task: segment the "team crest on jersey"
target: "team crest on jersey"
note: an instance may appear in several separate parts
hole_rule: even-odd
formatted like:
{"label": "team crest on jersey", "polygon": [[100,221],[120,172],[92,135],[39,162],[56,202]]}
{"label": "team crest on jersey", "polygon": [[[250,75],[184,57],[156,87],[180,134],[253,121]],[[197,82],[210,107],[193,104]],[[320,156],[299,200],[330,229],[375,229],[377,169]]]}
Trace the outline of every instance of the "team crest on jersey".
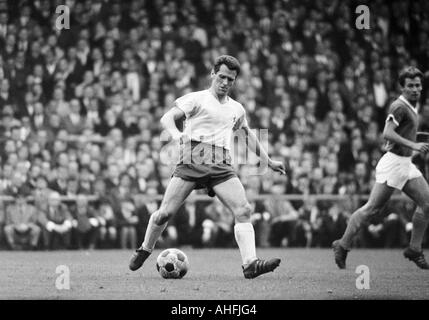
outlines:
{"label": "team crest on jersey", "polygon": [[237,116],[234,116],[233,119],[233,131],[237,130],[240,125],[240,121],[238,119],[237,121]]}

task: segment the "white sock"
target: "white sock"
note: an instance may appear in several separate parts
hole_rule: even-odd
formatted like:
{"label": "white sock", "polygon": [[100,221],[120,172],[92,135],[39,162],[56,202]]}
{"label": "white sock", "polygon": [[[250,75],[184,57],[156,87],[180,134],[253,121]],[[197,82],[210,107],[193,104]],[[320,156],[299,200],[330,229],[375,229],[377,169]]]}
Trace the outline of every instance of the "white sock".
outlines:
{"label": "white sock", "polygon": [[142,246],[141,246],[145,251],[152,252],[154,248],[157,241],[166,227],[168,223],[169,222],[167,222],[160,226],[157,225],[154,221],[155,211],[150,217],[146,231],[144,240]]}
{"label": "white sock", "polygon": [[250,222],[245,223],[236,223],[234,227],[234,232],[236,241],[239,247],[240,252],[242,259],[244,265],[249,263],[256,259],[255,234],[253,226]]}

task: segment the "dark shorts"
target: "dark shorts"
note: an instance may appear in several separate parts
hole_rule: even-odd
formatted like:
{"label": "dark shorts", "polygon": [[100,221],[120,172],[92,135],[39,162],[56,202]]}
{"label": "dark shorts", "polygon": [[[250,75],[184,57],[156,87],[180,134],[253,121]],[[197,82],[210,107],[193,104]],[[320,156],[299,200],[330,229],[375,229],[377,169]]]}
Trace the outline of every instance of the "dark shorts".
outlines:
{"label": "dark shorts", "polygon": [[207,188],[209,196],[214,196],[213,187],[219,184],[237,176],[231,164],[231,159],[227,150],[221,148],[204,145],[195,141],[193,141],[182,149],[183,155],[181,155],[180,161],[173,172],[172,176],[182,178],[183,180],[196,182],[195,189],[200,189]]}
{"label": "dark shorts", "polygon": [[227,164],[215,164],[211,165],[197,164],[178,164],[175,169],[172,176],[181,178],[184,180],[189,181],[196,182],[195,189],[200,189],[207,188],[209,196],[214,196],[214,192],[212,188],[217,185],[228,180],[237,176],[231,165]]}

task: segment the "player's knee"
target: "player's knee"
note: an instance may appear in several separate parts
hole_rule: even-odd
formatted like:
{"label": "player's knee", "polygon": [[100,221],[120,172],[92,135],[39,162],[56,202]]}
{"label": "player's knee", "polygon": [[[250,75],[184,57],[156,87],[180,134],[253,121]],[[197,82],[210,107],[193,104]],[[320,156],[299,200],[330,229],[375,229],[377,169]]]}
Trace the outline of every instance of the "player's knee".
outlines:
{"label": "player's knee", "polygon": [[154,220],[157,225],[162,225],[170,220],[170,219],[174,214],[173,210],[163,207],[161,207],[156,214],[155,218]]}
{"label": "player's knee", "polygon": [[246,203],[241,206],[237,207],[234,211],[234,214],[237,222],[249,222],[251,216],[252,210],[252,208],[250,204],[248,203]]}

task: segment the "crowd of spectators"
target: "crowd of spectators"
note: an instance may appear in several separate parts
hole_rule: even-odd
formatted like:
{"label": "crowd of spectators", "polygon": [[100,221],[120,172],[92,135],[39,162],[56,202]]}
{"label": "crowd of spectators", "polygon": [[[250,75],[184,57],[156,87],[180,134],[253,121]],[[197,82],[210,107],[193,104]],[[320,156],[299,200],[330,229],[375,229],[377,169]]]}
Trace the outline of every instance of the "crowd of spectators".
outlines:
{"label": "crowd of spectators", "polygon": [[[142,240],[149,215],[159,206],[159,200],[140,197],[163,194],[174,166],[164,157],[170,147],[163,137],[159,119],[180,95],[208,87],[212,61],[221,54],[235,55],[243,68],[232,95],[245,106],[250,127],[268,130],[268,150],[271,156],[289,164],[286,177],[272,173],[252,174],[259,163],[254,155],[234,164],[256,212],[253,216],[258,246],[290,246],[325,247],[343,232],[349,216],[360,204],[355,195],[368,194],[373,182],[374,166],[383,151],[381,134],[388,105],[399,94],[396,78],[399,69],[407,64],[429,71],[429,3],[425,1],[397,1],[221,0],[128,0],[0,1],[0,194],[7,197],[0,204],[0,243],[6,248],[52,249],[57,248],[133,248]],[[216,201],[186,202],[164,233],[159,245],[233,246],[232,216]],[[402,246],[408,239],[413,205],[406,201],[391,201],[382,218],[365,227],[355,246]],[[422,131],[429,130],[429,77],[426,71],[421,111]],[[355,8],[364,3],[370,8],[370,29],[357,29]],[[68,5],[70,15],[69,28],[59,28],[57,6]],[[253,195],[301,194],[303,199],[290,201],[275,197],[252,200]],[[311,194],[343,195],[343,200],[316,201]],[[420,159],[426,175],[429,171],[426,159]]]}

